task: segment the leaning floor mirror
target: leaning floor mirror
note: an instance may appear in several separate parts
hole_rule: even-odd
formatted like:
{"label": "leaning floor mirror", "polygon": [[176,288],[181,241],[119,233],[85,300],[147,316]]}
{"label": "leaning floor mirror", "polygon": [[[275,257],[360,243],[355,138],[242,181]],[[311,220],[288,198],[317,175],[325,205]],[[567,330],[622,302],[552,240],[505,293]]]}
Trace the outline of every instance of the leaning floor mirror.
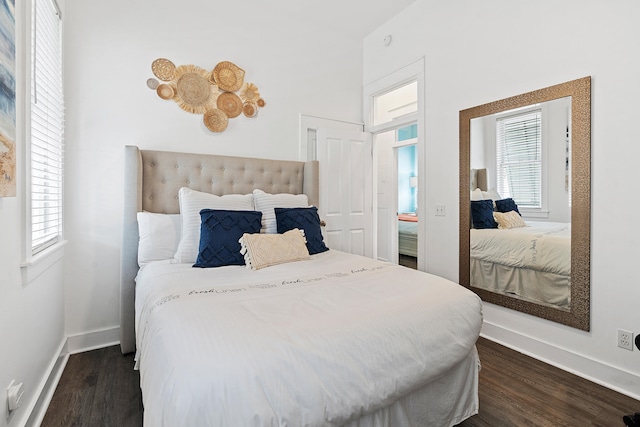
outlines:
{"label": "leaning floor mirror", "polygon": [[591,77],[586,77],[460,111],[460,241],[459,280],[486,301],[586,331],[590,330],[590,263]]}

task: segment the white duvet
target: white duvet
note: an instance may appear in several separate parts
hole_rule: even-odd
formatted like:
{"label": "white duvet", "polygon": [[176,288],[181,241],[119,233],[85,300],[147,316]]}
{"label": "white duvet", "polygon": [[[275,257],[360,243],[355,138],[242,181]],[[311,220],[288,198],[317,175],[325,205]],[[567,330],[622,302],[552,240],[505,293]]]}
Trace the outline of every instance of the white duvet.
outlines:
{"label": "white duvet", "polygon": [[525,268],[569,276],[571,267],[570,262],[571,251],[570,247],[571,237],[571,229],[569,223],[541,222],[527,222],[527,227],[508,229],[471,229],[470,244],[470,254],[471,258],[495,263],[512,267]]}
{"label": "white duvet", "polygon": [[472,352],[482,324],[481,301],[474,293],[446,279],[402,267],[331,250],[314,256],[311,260],[279,265],[256,271],[236,266],[213,269],[197,269],[185,264],[151,263],[140,270],[137,279],[136,302],[137,360],[141,375],[145,426],[309,426],[339,425],[386,406],[443,375]]}

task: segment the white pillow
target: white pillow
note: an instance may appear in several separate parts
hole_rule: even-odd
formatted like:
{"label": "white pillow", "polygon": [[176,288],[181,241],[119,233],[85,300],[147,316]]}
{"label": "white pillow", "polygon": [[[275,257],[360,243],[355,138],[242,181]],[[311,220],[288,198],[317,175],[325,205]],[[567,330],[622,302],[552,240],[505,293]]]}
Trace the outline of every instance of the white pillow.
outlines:
{"label": "white pillow", "polygon": [[162,214],[146,212],[138,212],[137,216],[139,232],[138,263],[141,267],[150,261],[167,260],[173,258],[180,240],[181,232],[181,216],[178,214]]}
{"label": "white pillow", "polygon": [[478,188],[474,189],[476,190],[471,191],[470,198],[470,200],[475,201],[483,200],[483,196],[482,191]]}
{"label": "white pillow", "polygon": [[277,234],[277,224],[274,207],[285,208],[308,207],[308,197],[304,194],[295,195],[287,193],[271,194],[258,189],[254,189],[253,194],[255,209],[262,212],[262,224],[261,233],[273,234]]}
{"label": "white pillow", "polygon": [[195,263],[198,254],[199,248],[201,221],[200,212],[203,209],[242,210],[253,211],[254,209],[252,194],[240,195],[242,194],[235,194],[219,196],[213,194],[196,191],[183,186],[179,191],[179,197],[180,211],[182,219],[182,236],[174,256],[176,261],[182,263]]}
{"label": "white pillow", "polygon": [[494,206],[496,200],[501,200],[502,198],[499,194],[495,188],[493,188],[487,191],[482,191],[482,195],[484,200],[486,200],[490,199],[494,201]]}

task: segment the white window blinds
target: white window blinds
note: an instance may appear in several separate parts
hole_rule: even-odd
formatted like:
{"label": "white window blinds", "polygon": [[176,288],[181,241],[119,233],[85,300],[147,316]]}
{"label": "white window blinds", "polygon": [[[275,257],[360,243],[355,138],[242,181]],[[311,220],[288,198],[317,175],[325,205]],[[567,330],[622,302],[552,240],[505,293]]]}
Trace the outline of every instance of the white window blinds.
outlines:
{"label": "white window blinds", "polygon": [[537,110],[514,116],[497,119],[496,123],[497,171],[497,191],[503,197],[512,197],[518,206],[529,208],[541,208],[541,170],[542,164],[541,111]]}
{"label": "white window blinds", "polygon": [[31,131],[30,158],[31,180],[31,224],[32,254],[36,253],[55,243],[61,239],[62,231],[63,183],[63,133],[64,113],[62,84],[61,19],[59,9],[53,0],[33,0],[31,56]]}

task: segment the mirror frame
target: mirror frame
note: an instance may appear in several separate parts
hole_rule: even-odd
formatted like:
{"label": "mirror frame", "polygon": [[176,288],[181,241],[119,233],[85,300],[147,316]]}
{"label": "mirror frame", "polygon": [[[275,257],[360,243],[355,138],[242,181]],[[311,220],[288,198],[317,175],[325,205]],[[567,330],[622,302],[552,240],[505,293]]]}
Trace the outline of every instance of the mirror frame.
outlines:
{"label": "mirror frame", "polygon": [[[586,331],[590,331],[590,247],[591,215],[591,77],[589,76],[463,110],[459,112],[460,162],[460,187],[459,264],[459,283],[475,292],[485,301]],[[571,130],[572,140],[571,161],[572,195],[571,218],[571,305],[569,311],[537,304],[470,286],[470,204],[470,125],[471,119],[560,98],[571,96]]]}

